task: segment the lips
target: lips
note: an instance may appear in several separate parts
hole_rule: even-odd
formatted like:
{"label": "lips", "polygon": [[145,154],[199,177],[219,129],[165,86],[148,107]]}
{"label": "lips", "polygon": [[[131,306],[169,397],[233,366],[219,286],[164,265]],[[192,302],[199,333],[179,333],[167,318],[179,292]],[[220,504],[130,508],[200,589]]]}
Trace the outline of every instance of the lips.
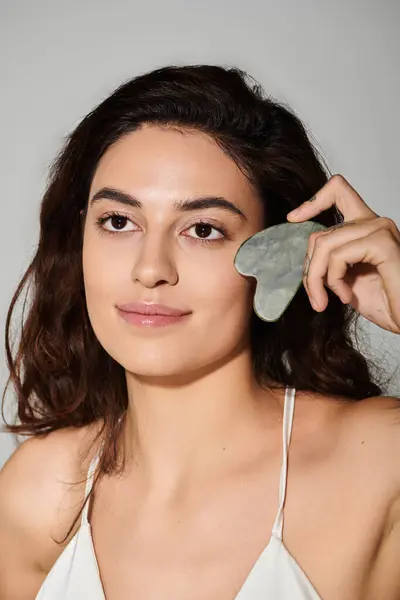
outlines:
{"label": "lips", "polygon": [[159,304],[151,303],[145,303],[133,302],[116,306],[121,311],[128,313],[133,313],[141,315],[153,316],[153,315],[176,317],[187,315],[191,311],[187,311]]}
{"label": "lips", "polygon": [[130,325],[143,330],[154,330],[165,327],[169,325],[177,325],[186,321],[191,312],[176,308],[154,303],[139,303],[136,302],[115,306],[121,318]]}

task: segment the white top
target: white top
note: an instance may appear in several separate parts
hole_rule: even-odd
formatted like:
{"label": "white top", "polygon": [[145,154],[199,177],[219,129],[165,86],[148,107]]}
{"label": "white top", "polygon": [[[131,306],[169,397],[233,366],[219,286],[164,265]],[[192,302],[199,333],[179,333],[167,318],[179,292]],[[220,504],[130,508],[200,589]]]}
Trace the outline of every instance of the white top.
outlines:
{"label": "white top", "polygon": [[[295,389],[286,387],[283,420],[283,457],[281,471],[279,493],[279,508],[269,541],[252,568],[234,600],[321,600],[319,595],[303,571],[287,549],[282,540],[283,524],[283,512],[286,492],[287,472],[287,460],[293,420],[295,399]],[[89,501],[84,507],[80,528],[65,548],[46,577],[35,600],[107,600],[103,589],[91,534],[91,528],[87,518]],[[98,453],[93,459],[89,467],[85,496],[90,492],[93,481],[93,473],[99,457]]]}

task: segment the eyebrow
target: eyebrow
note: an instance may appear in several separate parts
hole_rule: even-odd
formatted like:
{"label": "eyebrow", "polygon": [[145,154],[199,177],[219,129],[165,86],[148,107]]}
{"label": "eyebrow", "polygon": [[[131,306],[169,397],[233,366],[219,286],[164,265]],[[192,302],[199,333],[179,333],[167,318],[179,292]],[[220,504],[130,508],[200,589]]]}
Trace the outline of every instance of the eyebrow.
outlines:
{"label": "eyebrow", "polygon": [[[233,203],[222,197],[207,196],[184,200],[174,203],[174,208],[179,211],[187,212],[212,208],[221,208],[239,216],[243,220],[247,221],[246,215]],[[96,203],[107,199],[112,200],[131,207],[142,209],[144,204],[129,194],[120,190],[104,187],[94,194],[90,202],[90,207]]]}

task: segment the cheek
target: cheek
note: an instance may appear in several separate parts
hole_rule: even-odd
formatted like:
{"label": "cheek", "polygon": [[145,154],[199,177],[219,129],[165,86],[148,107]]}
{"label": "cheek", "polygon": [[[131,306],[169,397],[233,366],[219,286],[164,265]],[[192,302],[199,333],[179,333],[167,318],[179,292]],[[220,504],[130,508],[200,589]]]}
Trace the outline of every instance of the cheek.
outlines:
{"label": "cheek", "polygon": [[[196,351],[200,358],[211,362],[220,359],[229,354],[242,343],[246,343],[248,335],[250,318],[253,311],[253,304],[254,290],[253,279],[245,278],[237,272],[232,261],[219,262],[216,258],[207,271],[198,269],[197,273],[204,276],[194,279],[193,269],[189,288],[194,310],[193,332],[190,338],[192,344],[195,339]],[[186,354],[190,357],[190,349]]]}
{"label": "cheek", "polygon": [[255,286],[252,279],[246,278],[239,274],[234,266],[233,259],[228,261],[224,260],[220,261],[216,259],[209,264],[207,269],[203,271],[203,278],[197,270],[198,277],[196,279],[196,270],[192,269],[191,282],[191,289],[196,291],[197,302],[200,307],[206,307],[210,315],[214,314],[217,318],[221,318],[221,312],[225,319],[234,315],[241,320],[246,320],[248,314],[251,310]]}
{"label": "cheek", "polygon": [[103,244],[89,233],[84,241],[82,256],[82,261],[85,291],[87,306],[89,314],[101,313],[102,308],[115,303],[118,299],[115,292],[121,287],[121,282],[129,276],[129,268],[122,259],[116,260],[112,253],[107,250],[107,245]]}

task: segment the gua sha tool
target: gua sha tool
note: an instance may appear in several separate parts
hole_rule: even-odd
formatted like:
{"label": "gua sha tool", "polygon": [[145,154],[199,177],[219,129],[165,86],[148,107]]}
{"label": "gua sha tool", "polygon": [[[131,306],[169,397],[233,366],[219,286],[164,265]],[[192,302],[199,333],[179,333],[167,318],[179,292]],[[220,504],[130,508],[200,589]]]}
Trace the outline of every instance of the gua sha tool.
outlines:
{"label": "gua sha tool", "polygon": [[245,241],[239,248],[234,260],[235,269],[242,275],[254,277],[257,282],[253,305],[257,316],[263,320],[271,322],[278,320],[293,299],[303,280],[303,270],[308,244],[309,235],[313,232],[328,229],[324,225],[311,221],[299,223],[286,223],[275,225],[257,233]]}

